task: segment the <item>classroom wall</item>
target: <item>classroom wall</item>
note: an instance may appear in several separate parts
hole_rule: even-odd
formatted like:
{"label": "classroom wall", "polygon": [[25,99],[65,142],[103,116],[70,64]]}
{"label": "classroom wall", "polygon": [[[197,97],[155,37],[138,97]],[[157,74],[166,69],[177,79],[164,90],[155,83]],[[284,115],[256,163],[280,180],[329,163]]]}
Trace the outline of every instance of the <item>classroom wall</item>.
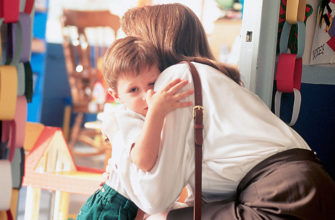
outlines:
{"label": "classroom wall", "polygon": [[[246,86],[259,95],[268,106],[273,108],[273,95],[276,90],[274,81],[276,60],[276,45],[278,29],[278,17],[280,6],[280,0],[274,1],[254,0],[256,1],[246,1],[244,5],[244,11],[241,32],[241,49],[240,68],[242,75],[246,80]],[[324,166],[331,176],[335,179],[335,96],[335,66],[304,65],[302,75],[301,95],[302,99],[300,113],[297,123],[292,128],[296,130],[319,156]],[[293,101],[293,94],[282,94],[281,117],[286,123],[290,120]],[[253,33],[253,38],[251,42],[246,41],[246,35],[249,30]],[[305,52],[304,59],[309,58],[310,49],[307,44]],[[312,1],[306,0],[316,6],[318,0]],[[313,36],[313,30],[309,29],[310,33],[307,37]],[[311,43],[310,37],[305,43]],[[303,64],[309,63],[306,59]],[[307,22],[314,22],[312,20]]]}
{"label": "classroom wall", "polygon": [[[335,85],[314,83],[301,83],[301,97],[302,97],[300,113],[296,124],[292,128],[298,132],[318,155],[325,168],[333,178],[335,181]],[[288,122],[290,120],[293,102],[293,94],[283,94],[282,98],[281,117],[284,121]],[[335,74],[335,67],[323,69],[322,67],[316,67],[310,68],[306,65],[303,69],[303,73],[312,74],[308,71],[315,71],[324,72],[324,74]]]}

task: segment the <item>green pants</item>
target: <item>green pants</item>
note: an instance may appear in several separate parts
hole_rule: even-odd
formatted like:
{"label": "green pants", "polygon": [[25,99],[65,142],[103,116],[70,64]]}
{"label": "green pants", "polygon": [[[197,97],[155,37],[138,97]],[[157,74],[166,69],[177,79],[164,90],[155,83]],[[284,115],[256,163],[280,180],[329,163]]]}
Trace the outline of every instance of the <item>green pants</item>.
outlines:
{"label": "green pants", "polygon": [[86,202],[81,208],[80,212],[78,213],[77,220],[84,220],[82,219],[93,220],[103,219],[106,220],[131,220],[135,219],[138,209],[136,205],[131,201],[123,196],[113,189],[105,184],[91,196],[90,196]]}

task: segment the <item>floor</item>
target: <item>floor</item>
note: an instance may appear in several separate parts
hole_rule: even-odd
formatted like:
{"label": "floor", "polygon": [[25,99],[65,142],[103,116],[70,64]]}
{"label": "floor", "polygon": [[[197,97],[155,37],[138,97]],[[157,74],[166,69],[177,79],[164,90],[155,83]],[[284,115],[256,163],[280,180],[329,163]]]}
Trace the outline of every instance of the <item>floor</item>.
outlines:
{"label": "floor", "polygon": [[[52,197],[53,193],[47,190],[42,190],[41,196],[39,216],[38,220],[48,220],[52,219],[50,215],[50,205],[52,201]],[[86,157],[74,157],[75,161],[78,166],[82,166],[94,168],[98,168],[102,169],[104,165],[103,166],[104,160],[104,156],[100,156]],[[84,202],[87,200],[88,196],[81,195],[75,194],[71,194],[70,197],[69,215],[69,219],[75,219],[74,215],[75,216],[79,211]],[[19,194],[19,198],[17,214],[17,220],[24,220],[25,209],[26,195],[26,188],[22,187]],[[77,148],[83,151],[90,151],[86,146],[82,146],[78,145]]]}

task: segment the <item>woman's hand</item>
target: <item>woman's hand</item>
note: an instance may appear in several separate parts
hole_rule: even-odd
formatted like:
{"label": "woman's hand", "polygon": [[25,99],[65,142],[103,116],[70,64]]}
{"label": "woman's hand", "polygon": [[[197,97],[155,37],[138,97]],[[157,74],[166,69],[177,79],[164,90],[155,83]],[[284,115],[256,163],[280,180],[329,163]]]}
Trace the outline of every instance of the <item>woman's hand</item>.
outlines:
{"label": "woman's hand", "polygon": [[160,115],[165,116],[170,112],[178,108],[182,108],[192,106],[193,103],[188,101],[188,102],[184,101],[184,102],[181,100],[189,96],[194,93],[194,90],[192,89],[184,91],[179,91],[189,83],[188,80],[182,80],[178,78],[174,80],[165,86],[161,91],[156,93],[152,90],[148,90],[147,92],[146,99],[148,106],[148,111],[154,111],[156,115],[157,114],[162,114]]}

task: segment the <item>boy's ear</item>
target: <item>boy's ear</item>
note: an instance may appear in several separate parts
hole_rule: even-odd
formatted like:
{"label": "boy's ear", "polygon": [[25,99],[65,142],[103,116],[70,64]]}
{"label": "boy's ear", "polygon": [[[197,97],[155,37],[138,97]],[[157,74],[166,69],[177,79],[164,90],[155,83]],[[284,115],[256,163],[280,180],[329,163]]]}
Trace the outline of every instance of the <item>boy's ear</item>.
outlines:
{"label": "boy's ear", "polygon": [[110,88],[108,88],[107,93],[114,98],[114,100],[120,99],[119,98],[119,97],[117,93],[117,92],[114,91]]}

